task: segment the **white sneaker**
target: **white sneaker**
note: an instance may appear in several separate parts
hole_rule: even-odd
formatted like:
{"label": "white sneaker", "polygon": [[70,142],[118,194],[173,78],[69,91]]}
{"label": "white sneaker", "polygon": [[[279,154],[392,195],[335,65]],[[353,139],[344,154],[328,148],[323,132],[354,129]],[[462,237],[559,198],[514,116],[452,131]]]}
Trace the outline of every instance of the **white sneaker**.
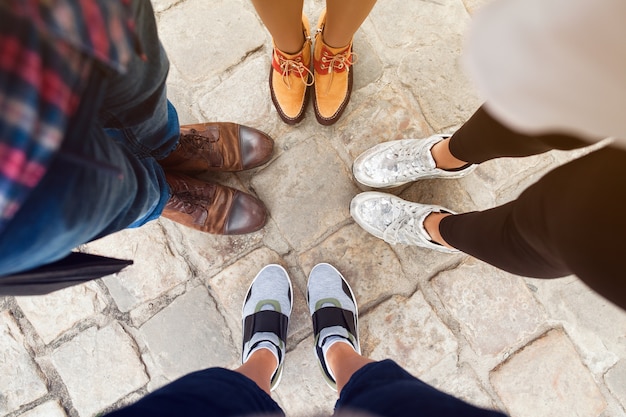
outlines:
{"label": "white sneaker", "polygon": [[464,168],[452,171],[437,168],[430,149],[437,143],[452,136],[448,135],[434,135],[426,139],[409,139],[390,141],[379,144],[363,152],[353,163],[353,175],[358,182],[364,185],[375,188],[385,188],[396,187],[419,179],[438,178],[459,178],[465,176],[475,169],[476,165],[470,165]]}
{"label": "white sneaker", "polygon": [[423,224],[426,217],[431,213],[436,212],[456,214],[452,211],[439,206],[409,202],[390,194],[378,192],[364,192],[354,197],[350,206],[350,212],[355,221],[366,231],[390,244],[401,244],[418,246],[447,253],[459,253],[457,249],[451,249],[432,241]]}

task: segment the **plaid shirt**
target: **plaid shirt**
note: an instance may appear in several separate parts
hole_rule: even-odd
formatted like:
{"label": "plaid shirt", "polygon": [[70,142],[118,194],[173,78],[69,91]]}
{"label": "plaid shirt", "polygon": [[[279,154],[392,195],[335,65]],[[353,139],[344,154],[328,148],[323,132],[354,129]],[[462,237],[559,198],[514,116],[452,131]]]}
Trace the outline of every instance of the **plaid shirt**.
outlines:
{"label": "plaid shirt", "polygon": [[62,144],[69,120],[80,105],[81,95],[94,65],[98,64],[114,72],[123,72],[137,44],[133,29],[130,0],[1,0],[0,5],[0,233],[19,209],[32,190],[42,179],[50,163]]}

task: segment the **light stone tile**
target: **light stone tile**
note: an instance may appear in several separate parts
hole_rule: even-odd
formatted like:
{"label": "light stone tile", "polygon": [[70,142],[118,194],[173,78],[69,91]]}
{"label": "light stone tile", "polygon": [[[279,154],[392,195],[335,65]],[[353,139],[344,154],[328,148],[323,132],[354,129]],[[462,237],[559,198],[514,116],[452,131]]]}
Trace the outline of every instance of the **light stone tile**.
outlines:
{"label": "light stone tile", "polygon": [[455,357],[458,345],[453,333],[440,320],[419,291],[409,298],[395,296],[381,304],[360,319],[362,348],[364,355],[376,360],[392,359],[416,376],[428,370],[447,357]]}
{"label": "light stone tile", "polygon": [[175,5],[179,0],[151,0],[152,5],[155,12],[156,13],[158,13],[168,9],[169,8]]}
{"label": "light stone tile", "polygon": [[336,153],[321,136],[296,146],[275,160],[252,180],[253,186],[268,207],[271,214],[285,238],[299,252],[309,247],[336,225],[349,217],[349,203],[356,190],[350,179],[350,174]]}
{"label": "light stone tile", "polygon": [[459,323],[462,332],[478,354],[496,356],[502,354],[535,334],[546,318],[544,311],[531,295],[522,279],[511,275],[474,259],[469,259],[466,263],[453,270],[442,272],[431,281],[433,287],[446,309]]}
{"label": "light stone tile", "polygon": [[556,162],[552,151],[544,154],[520,158],[500,158],[481,164],[480,169],[475,171],[474,175],[475,185],[469,190],[473,195],[480,194],[481,188],[488,190],[494,198],[493,203],[486,205],[485,208],[503,204],[517,198],[524,190],[538,181],[548,172],[558,167],[559,163]]}
{"label": "light stone tile", "polygon": [[233,347],[230,333],[214,302],[210,297],[206,288],[200,286],[190,290],[185,294],[179,297],[139,328],[139,335],[144,341],[156,369],[149,371],[153,378],[161,374],[167,381],[171,381],[190,372],[214,366],[228,366],[235,362],[236,356],[236,351]]}
{"label": "light stone tile", "polygon": [[476,209],[469,190],[465,188],[463,180],[449,180],[433,179],[431,180],[421,180],[413,183],[400,193],[399,197],[412,202],[440,205],[460,213]]}
{"label": "light stone tile", "polygon": [[626,360],[622,359],[612,368],[606,373],[605,378],[606,383],[611,392],[618,400],[626,410]]}
{"label": "light stone tile", "polygon": [[287,416],[331,416],[338,395],[326,384],[315,355],[313,337],[311,336],[304,340],[292,351],[286,357],[283,376],[280,384],[275,392],[274,398],[281,406]]}
{"label": "light stone tile", "polygon": [[367,309],[379,301],[385,299],[394,294],[407,294],[413,291],[414,285],[408,281],[396,256],[385,242],[372,236],[357,225],[349,225],[339,230],[317,246],[299,256],[299,261],[307,277],[311,270],[317,263],[324,262],[329,263],[338,269],[351,286],[361,309]]}
{"label": "light stone tile", "polygon": [[357,93],[353,102],[352,108],[347,109],[348,114],[343,117],[337,122],[336,135],[332,135],[332,140],[341,143],[347,150],[353,160],[364,151],[377,144],[385,141],[413,137],[418,138],[428,136],[430,128],[420,112],[418,103],[407,93],[405,88],[396,85],[392,85],[374,92],[363,96]]}
{"label": "light stone tile", "polygon": [[158,222],[151,222],[137,229],[129,229],[121,231],[85,245],[86,252],[102,255],[134,260],[134,264],[115,275],[102,278],[121,312],[127,312],[141,304],[161,295],[190,277],[189,267],[181,257],[171,251],[166,237],[160,227]]}
{"label": "light stone tile", "polygon": [[592,290],[582,281],[573,276],[553,280],[525,279],[529,286],[534,289],[535,296],[544,307],[550,318],[562,326],[567,332],[569,337],[576,346],[583,362],[595,375],[597,379],[615,365],[618,360],[626,358],[626,311],[616,306]]}
{"label": "light stone tile", "polygon": [[512,416],[519,417],[543,417],[600,416],[607,404],[587,368],[583,366],[575,349],[565,334],[559,330],[553,330],[529,344],[492,372],[490,378],[493,386]]}
{"label": "light stone tile", "polygon": [[494,0],[463,0],[463,3],[468,11],[471,15],[475,14],[476,12],[487,5],[493,1]]}
{"label": "light stone tile", "polygon": [[417,48],[415,52],[410,53],[405,56],[398,68],[398,77],[415,96],[419,103],[426,119],[436,132],[450,127],[462,124],[471,116],[482,103],[469,81],[465,76],[458,60],[462,41],[462,37],[458,35],[437,42],[431,45],[424,45]]}
{"label": "light stone tile", "polygon": [[46,385],[35,362],[31,358],[29,353],[24,347],[24,336],[9,311],[3,311],[0,316],[0,415],[9,414],[24,405],[39,398],[47,393]]}
{"label": "light stone tile", "polygon": [[66,386],[73,405],[81,416],[92,415],[146,384],[149,379],[134,347],[134,342],[117,322],[115,322],[99,330],[94,327],[89,328],[70,341],[64,344],[51,354],[52,362]]}
{"label": "light stone tile", "polygon": [[[232,333],[234,342],[237,346],[237,350],[240,354],[240,345],[242,338],[242,321],[241,312],[246,293],[254,278],[263,267],[269,264],[274,263],[282,265],[291,276],[289,269],[278,254],[266,248],[262,248],[251,253],[225,269],[209,280],[209,288],[225,315],[226,321]],[[304,295],[292,279],[293,299],[292,312],[290,318],[288,336],[310,329],[310,319]],[[289,342],[286,348],[290,349]]]}
{"label": "light stone tile", "polygon": [[[218,75],[232,66],[236,65],[250,52],[262,46],[265,42],[265,32],[258,18],[237,1],[220,1],[188,0],[179,4],[162,15],[159,21],[159,31],[161,40],[172,62],[187,79],[194,81]],[[226,36],[229,41],[221,41]]]}
{"label": "light stone tile", "polygon": [[102,311],[106,303],[97,284],[91,282],[85,284],[74,286],[42,296],[22,297],[16,297],[16,301],[26,317],[33,326],[43,341],[47,344],[82,320],[86,319]]}
{"label": "light stone tile", "polygon": [[353,93],[366,86],[373,83],[381,77],[383,73],[383,64],[380,58],[368,40],[366,36],[363,35],[361,31],[357,31],[354,38],[353,47],[353,51],[357,57],[354,66],[350,68],[353,72]]}
{"label": "light stone tile", "polygon": [[[194,230],[178,224],[167,219],[160,219],[159,221],[166,233],[167,241],[171,248],[176,254],[176,258],[182,261],[193,273],[201,278],[212,276],[221,271],[223,265],[250,251],[261,243],[266,233],[265,228],[253,233],[241,235],[226,236],[209,234]],[[240,185],[234,187],[241,189]]]}
{"label": "light stone tile", "polygon": [[[416,46],[430,45],[454,35],[460,35],[469,21],[469,17],[463,4],[457,0],[443,0],[435,2],[416,1],[412,2],[407,2],[403,0],[387,0],[376,4],[369,18],[376,29],[378,35],[386,46],[392,48],[401,48],[414,51]],[[447,74],[441,70],[439,74]],[[422,70],[416,67],[416,71]]]}
{"label": "light stone tile", "polygon": [[199,94],[198,103],[199,108],[206,120],[221,121],[229,121],[241,123],[253,126],[258,126],[269,116],[278,117],[271,101],[268,80],[270,64],[270,55],[247,60],[238,66],[233,73],[222,81],[219,86],[203,94]]}
{"label": "light stone tile", "polygon": [[474,372],[468,364],[460,364],[452,373],[441,374],[433,373],[429,370],[426,374],[420,375],[420,379],[440,390],[453,396],[476,406],[488,409],[496,409],[498,408],[494,401],[484,389]]}
{"label": "light stone tile", "polygon": [[66,417],[66,414],[64,410],[57,401],[48,401],[26,412],[19,415],[19,417]]}

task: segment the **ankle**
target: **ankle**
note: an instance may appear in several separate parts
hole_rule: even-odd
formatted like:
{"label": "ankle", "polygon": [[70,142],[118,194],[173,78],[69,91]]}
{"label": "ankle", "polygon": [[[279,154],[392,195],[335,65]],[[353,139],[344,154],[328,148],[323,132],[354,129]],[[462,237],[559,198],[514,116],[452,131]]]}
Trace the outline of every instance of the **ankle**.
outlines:
{"label": "ankle", "polygon": [[279,44],[274,38],[274,46],[282,53],[286,55],[298,55],[302,51],[307,39],[305,37],[304,33],[301,33],[299,39],[297,38],[293,40],[284,40]]}
{"label": "ankle", "polygon": [[424,228],[431,239],[434,242],[451,249],[455,249],[444,240],[440,233],[440,223],[442,219],[451,215],[450,213],[432,212],[424,219]]}
{"label": "ankle", "polygon": [[325,46],[334,50],[343,50],[349,47],[352,41],[352,37],[346,39],[342,37],[336,36],[331,36],[333,35],[327,37],[323,31],[320,35],[320,38]]}
{"label": "ankle", "polygon": [[446,138],[435,144],[431,149],[431,154],[435,162],[437,168],[445,170],[457,169],[469,164],[465,161],[463,161],[453,156],[449,148],[450,138]]}

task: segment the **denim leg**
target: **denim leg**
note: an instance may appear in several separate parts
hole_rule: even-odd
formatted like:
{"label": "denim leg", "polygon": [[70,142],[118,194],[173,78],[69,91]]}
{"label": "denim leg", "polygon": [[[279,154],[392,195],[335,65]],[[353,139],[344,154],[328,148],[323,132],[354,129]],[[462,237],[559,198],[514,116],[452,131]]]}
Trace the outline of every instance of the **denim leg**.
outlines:
{"label": "denim leg", "polygon": [[179,127],[176,112],[166,98],[165,82],[169,66],[166,56],[158,40],[153,12],[149,1],[134,1],[137,33],[142,44],[144,56],[134,56],[125,74],[106,76],[95,69],[82,97],[78,112],[71,121],[62,148],[39,185],[34,190],[0,236],[0,276],[31,269],[63,258],[76,246],[128,227],[137,227],[159,216],[170,195],[164,173],[156,160],[166,156],[178,143]]}
{"label": "denim leg", "polygon": [[260,416],[284,417],[284,413],[275,401],[251,380],[243,375],[233,371],[221,368],[211,368],[189,374],[175,381],[144,397],[136,403],[106,415],[106,417],[160,417],[183,416],[187,417],[216,416],[225,417]]}
{"label": "denim leg", "polygon": [[478,408],[440,391],[415,378],[391,360],[385,360],[368,364],[356,372],[342,390],[340,397],[335,406],[335,416],[341,416],[343,410],[349,415],[349,411],[363,412],[380,417],[505,417],[500,412]]}
{"label": "denim leg", "polygon": [[74,247],[143,220],[147,214],[157,211],[161,190],[165,187],[154,180],[159,176],[123,147],[107,137],[101,127],[94,124],[80,154],[64,153],[58,156],[41,182],[34,190],[0,237],[0,276],[33,268],[65,257]]}
{"label": "denim leg", "polygon": [[[152,7],[150,1],[139,1],[133,3],[137,31],[143,52],[143,56],[137,55],[133,57],[127,73],[113,76],[109,79],[99,114],[99,118],[107,135],[129,151],[152,175],[147,178],[151,183],[144,186],[156,186],[160,190],[158,200],[154,200],[154,205],[140,217],[124,227],[138,227],[153,219],[159,217],[169,197],[169,191],[163,171],[157,161],[164,158],[175,148],[179,138],[179,124],[176,110],[166,97],[166,80],[169,68],[169,63],[165,52],[159,40]],[[102,236],[115,230],[104,230]]]}

